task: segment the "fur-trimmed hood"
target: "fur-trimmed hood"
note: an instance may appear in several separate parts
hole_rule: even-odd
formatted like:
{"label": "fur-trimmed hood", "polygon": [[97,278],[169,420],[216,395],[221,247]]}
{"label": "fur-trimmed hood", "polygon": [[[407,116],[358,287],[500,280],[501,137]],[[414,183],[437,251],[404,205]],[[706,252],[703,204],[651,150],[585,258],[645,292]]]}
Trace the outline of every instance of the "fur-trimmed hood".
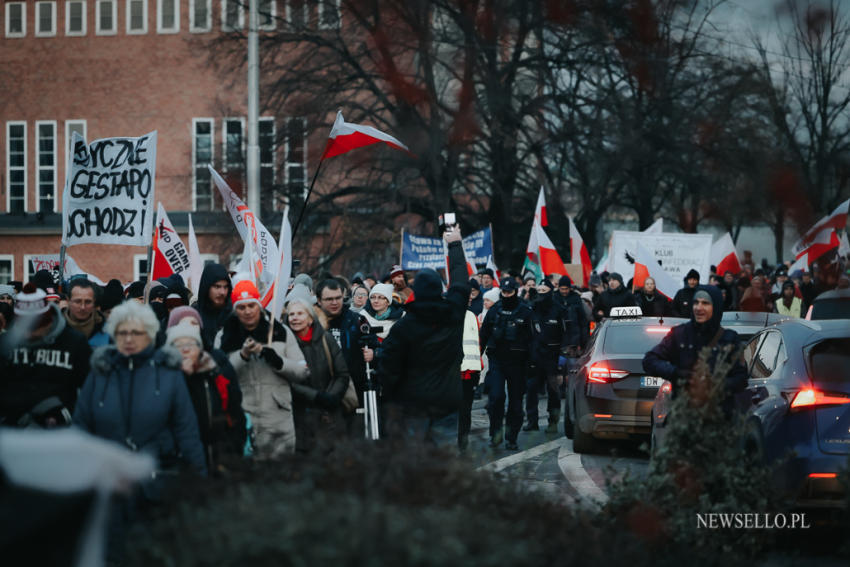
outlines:
{"label": "fur-trimmed hood", "polygon": [[95,349],[91,358],[91,371],[101,374],[106,374],[118,365],[126,366],[129,360],[133,359],[135,367],[145,364],[150,360],[164,367],[175,369],[181,369],[182,357],[179,351],[171,347],[166,346],[156,349],[152,345],[140,353],[128,357],[120,353],[115,345],[105,345]]}

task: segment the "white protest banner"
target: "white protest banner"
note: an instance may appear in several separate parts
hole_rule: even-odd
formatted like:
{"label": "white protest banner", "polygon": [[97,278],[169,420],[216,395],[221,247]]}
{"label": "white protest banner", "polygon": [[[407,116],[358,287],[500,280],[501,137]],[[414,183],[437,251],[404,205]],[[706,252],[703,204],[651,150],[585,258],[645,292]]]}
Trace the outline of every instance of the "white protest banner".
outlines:
{"label": "white protest banner", "polygon": [[66,246],[89,243],[147,246],[151,243],[157,135],[155,131],[136,138],[111,138],[95,140],[89,146],[77,132],[73,133],[72,150],[63,196],[63,227],[62,244]]}
{"label": "white protest banner", "polygon": [[701,283],[707,283],[711,264],[712,234],[650,233],[627,231],[613,231],[611,243],[611,252],[609,258],[609,271],[620,273],[627,280],[634,271],[633,256],[626,254],[634,251],[638,242],[659,261],[666,272],[678,282],[682,282],[689,270],[694,269],[699,272]]}
{"label": "white protest banner", "polygon": [[[29,256],[29,260],[32,266],[32,272],[33,274],[41,270],[47,270],[51,272],[57,271],[60,259],[60,254],[45,254]],[[102,286],[106,285],[103,281],[90,273],[85,271],[80,268],[73,258],[66,254],[63,278],[66,280],[75,275],[86,275],[87,279]]]}
{"label": "white protest banner", "polygon": [[151,280],[170,276],[175,273],[183,275],[184,283],[190,267],[189,253],[170,221],[162,204],[158,203],[156,226],[153,247],[153,268],[151,276]]}
{"label": "white protest banner", "polygon": [[250,241],[253,248],[254,260],[258,262],[258,268],[256,276],[263,306],[267,306],[271,299],[280,256],[277,245],[273,236],[260,221],[256,219],[253,213],[236,193],[229,187],[225,181],[212,167],[208,166],[213,180],[220,193],[242,239],[246,242]]}

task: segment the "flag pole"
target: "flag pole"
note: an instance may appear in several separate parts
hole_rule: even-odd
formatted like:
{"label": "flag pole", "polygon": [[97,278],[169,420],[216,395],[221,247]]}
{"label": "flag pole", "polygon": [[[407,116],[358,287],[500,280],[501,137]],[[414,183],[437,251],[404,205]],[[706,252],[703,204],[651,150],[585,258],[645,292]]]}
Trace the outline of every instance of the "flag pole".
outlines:
{"label": "flag pole", "polygon": [[400,247],[399,252],[399,266],[402,266],[403,255],[404,235],[405,230],[403,226],[401,229]]}
{"label": "flag pole", "polygon": [[316,181],[322,165],[324,160],[320,159],[319,163],[313,177],[311,182],[301,210],[292,232],[292,236],[293,242],[296,235],[301,222]]}
{"label": "flag pole", "polygon": [[66,252],[66,247],[65,243],[60,245],[59,262],[58,266],[59,272],[59,290],[64,293],[64,280],[65,282],[64,271],[65,273],[64,267]]}

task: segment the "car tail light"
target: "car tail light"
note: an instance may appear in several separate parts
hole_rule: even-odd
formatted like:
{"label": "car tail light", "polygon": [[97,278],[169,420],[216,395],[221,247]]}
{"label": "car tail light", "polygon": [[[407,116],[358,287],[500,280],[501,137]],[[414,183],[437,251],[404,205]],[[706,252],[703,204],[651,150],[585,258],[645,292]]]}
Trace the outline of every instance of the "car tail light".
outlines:
{"label": "car tail light", "polygon": [[810,388],[798,391],[791,403],[791,409],[793,410],[832,405],[838,405],[850,403],[850,396],[843,394],[829,394]]}
{"label": "car tail light", "polygon": [[626,371],[610,369],[607,366],[599,364],[593,364],[588,371],[588,382],[597,383],[609,383],[626,377],[630,373]]}
{"label": "car tail light", "polygon": [[667,334],[670,329],[671,328],[663,327],[647,327],[646,330],[648,333],[652,333]]}
{"label": "car tail light", "polygon": [[811,473],[807,476],[810,478],[819,478],[830,479],[837,478],[837,473]]}

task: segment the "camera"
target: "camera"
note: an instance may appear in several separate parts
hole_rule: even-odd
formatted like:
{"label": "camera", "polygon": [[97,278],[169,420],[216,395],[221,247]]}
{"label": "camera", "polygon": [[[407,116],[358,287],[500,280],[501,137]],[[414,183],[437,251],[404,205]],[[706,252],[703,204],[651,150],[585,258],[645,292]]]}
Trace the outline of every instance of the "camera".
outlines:
{"label": "camera", "polygon": [[449,228],[457,226],[457,222],[455,213],[448,212],[443,214],[438,217],[438,222],[441,233],[446,231]]}
{"label": "camera", "polygon": [[375,348],[378,343],[378,334],[383,333],[385,327],[381,326],[372,326],[366,318],[362,314],[359,318],[358,326],[361,334],[360,340],[361,344],[370,348]]}

